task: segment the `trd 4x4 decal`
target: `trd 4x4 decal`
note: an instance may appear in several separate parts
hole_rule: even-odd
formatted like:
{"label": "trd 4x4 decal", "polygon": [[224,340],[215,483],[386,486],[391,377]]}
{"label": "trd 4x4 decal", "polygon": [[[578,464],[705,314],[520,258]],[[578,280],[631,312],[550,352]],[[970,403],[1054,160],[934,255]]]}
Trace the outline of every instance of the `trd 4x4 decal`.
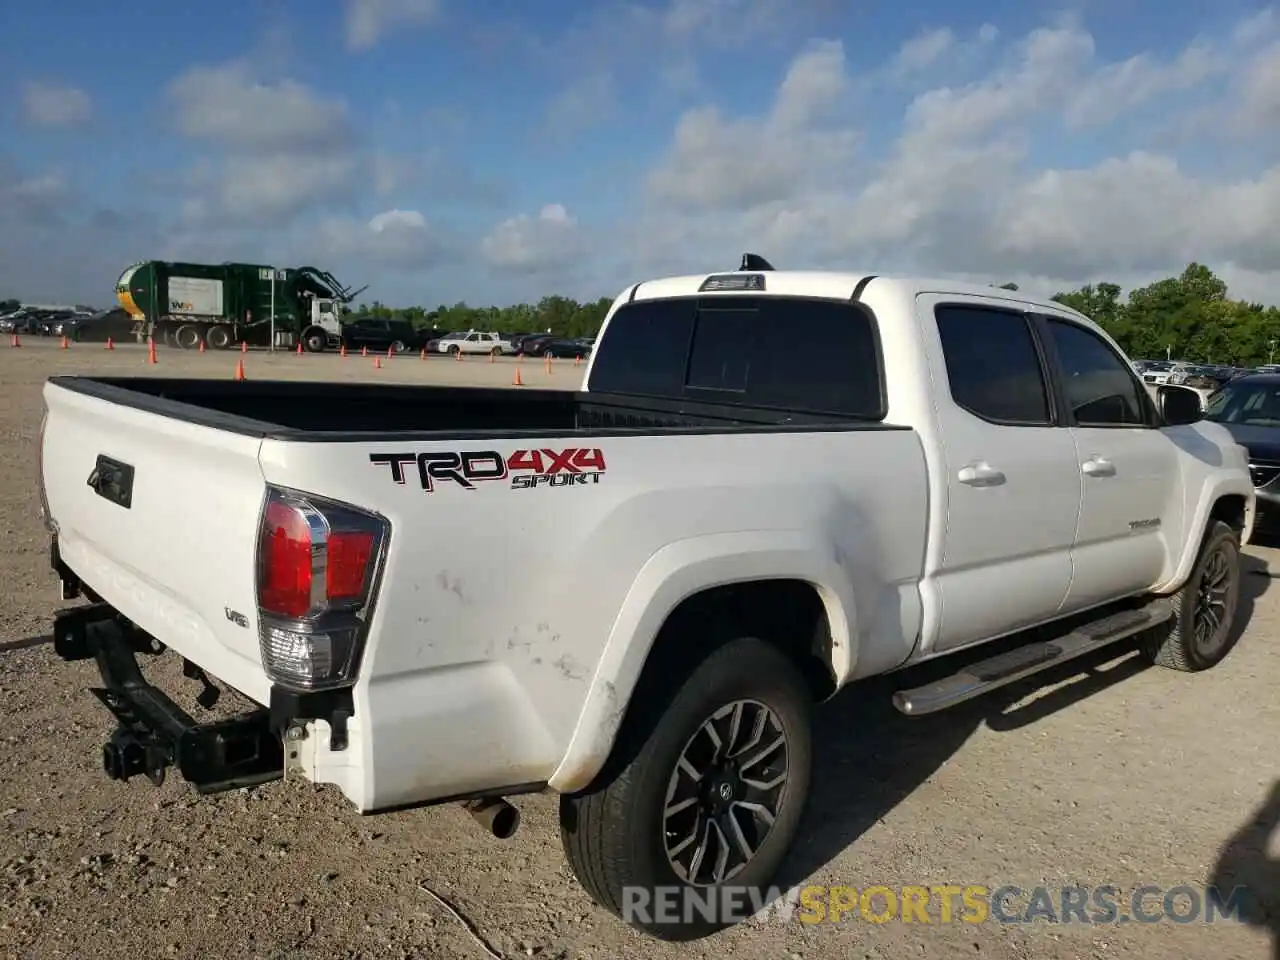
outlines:
{"label": "trd 4x4 decal", "polygon": [[437,483],[452,483],[471,491],[480,483],[509,480],[509,487],[515,489],[534,489],[540,487],[565,487],[599,483],[607,470],[604,455],[600,448],[568,448],[560,449],[520,449],[508,455],[495,451],[374,453],[369,455],[370,462],[376,465],[388,465],[394,483],[405,484],[407,475],[415,469],[421,488],[429,493],[434,491]]}

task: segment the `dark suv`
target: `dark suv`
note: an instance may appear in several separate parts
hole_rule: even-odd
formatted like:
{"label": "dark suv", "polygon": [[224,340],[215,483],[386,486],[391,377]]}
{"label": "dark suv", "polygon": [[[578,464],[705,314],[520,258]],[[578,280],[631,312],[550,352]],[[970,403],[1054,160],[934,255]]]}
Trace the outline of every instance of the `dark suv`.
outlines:
{"label": "dark suv", "polygon": [[393,350],[398,353],[408,350],[419,350],[424,347],[427,339],[426,333],[421,332],[408,321],[376,318],[359,318],[344,325],[342,329],[342,343],[350,349],[366,347],[375,350]]}

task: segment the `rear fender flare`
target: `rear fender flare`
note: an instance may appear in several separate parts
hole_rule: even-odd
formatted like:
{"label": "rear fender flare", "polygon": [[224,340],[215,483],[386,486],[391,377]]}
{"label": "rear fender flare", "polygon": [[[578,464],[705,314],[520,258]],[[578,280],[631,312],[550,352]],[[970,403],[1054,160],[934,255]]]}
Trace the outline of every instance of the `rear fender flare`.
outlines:
{"label": "rear fender flare", "polygon": [[826,610],[831,634],[830,667],[839,685],[850,674],[857,659],[851,641],[856,635],[853,594],[848,573],[837,563],[835,547],[808,532],[767,530],[711,535],[673,542],[654,553],[637,574],[614,621],[565,754],[547,784],[558,792],[573,792],[587,787],[608,758],[631,696],[662,625],[683,600],[706,589],[755,580],[792,579],[807,581],[818,591]]}

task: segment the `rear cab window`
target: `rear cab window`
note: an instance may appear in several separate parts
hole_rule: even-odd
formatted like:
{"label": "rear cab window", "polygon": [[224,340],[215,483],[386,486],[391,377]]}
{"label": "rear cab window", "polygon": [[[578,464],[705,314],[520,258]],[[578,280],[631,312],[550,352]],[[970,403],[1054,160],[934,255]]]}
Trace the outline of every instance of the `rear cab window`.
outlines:
{"label": "rear cab window", "polygon": [[751,297],[736,295],[674,298],[627,303],[616,311],[597,346],[589,384],[590,391],[670,398],[817,414],[834,414],[881,421],[886,414],[882,357],[874,317],[863,305],[850,301],[777,296]]}

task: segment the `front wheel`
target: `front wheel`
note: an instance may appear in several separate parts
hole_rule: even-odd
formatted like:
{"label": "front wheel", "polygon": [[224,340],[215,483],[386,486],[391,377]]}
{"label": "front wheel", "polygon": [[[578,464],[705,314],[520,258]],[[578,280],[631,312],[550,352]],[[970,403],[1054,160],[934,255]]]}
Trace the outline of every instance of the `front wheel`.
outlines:
{"label": "front wheel", "polygon": [[637,929],[664,940],[693,940],[748,918],[765,905],[765,891],[796,836],[808,793],[811,763],[810,694],[798,669],[778,648],[755,638],[740,638],[718,648],[700,663],[659,714],[639,692],[619,735],[614,758],[597,784],[580,794],[560,797],[561,839],[570,864],[582,885],[597,903]]}
{"label": "front wheel", "polygon": [[209,348],[216,350],[227,349],[231,343],[231,336],[229,331],[220,326],[211,326],[206,333],[206,343]]}
{"label": "front wheel", "polygon": [[311,330],[303,337],[303,344],[304,348],[307,352],[316,353],[323,352],[326,348],[328,344],[328,336],[323,330]]}
{"label": "front wheel", "polygon": [[390,346],[393,353],[398,354],[405,352],[407,348],[406,344],[402,341],[396,340]]}
{"label": "front wheel", "polygon": [[1143,652],[1152,663],[1185,672],[1197,672],[1213,667],[1225,658],[1238,640],[1234,625],[1241,587],[1241,569],[1239,535],[1233,528],[1218,520],[1210,524],[1191,575],[1180,591],[1172,597],[1175,614],[1171,627],[1154,639],[1143,643]]}

